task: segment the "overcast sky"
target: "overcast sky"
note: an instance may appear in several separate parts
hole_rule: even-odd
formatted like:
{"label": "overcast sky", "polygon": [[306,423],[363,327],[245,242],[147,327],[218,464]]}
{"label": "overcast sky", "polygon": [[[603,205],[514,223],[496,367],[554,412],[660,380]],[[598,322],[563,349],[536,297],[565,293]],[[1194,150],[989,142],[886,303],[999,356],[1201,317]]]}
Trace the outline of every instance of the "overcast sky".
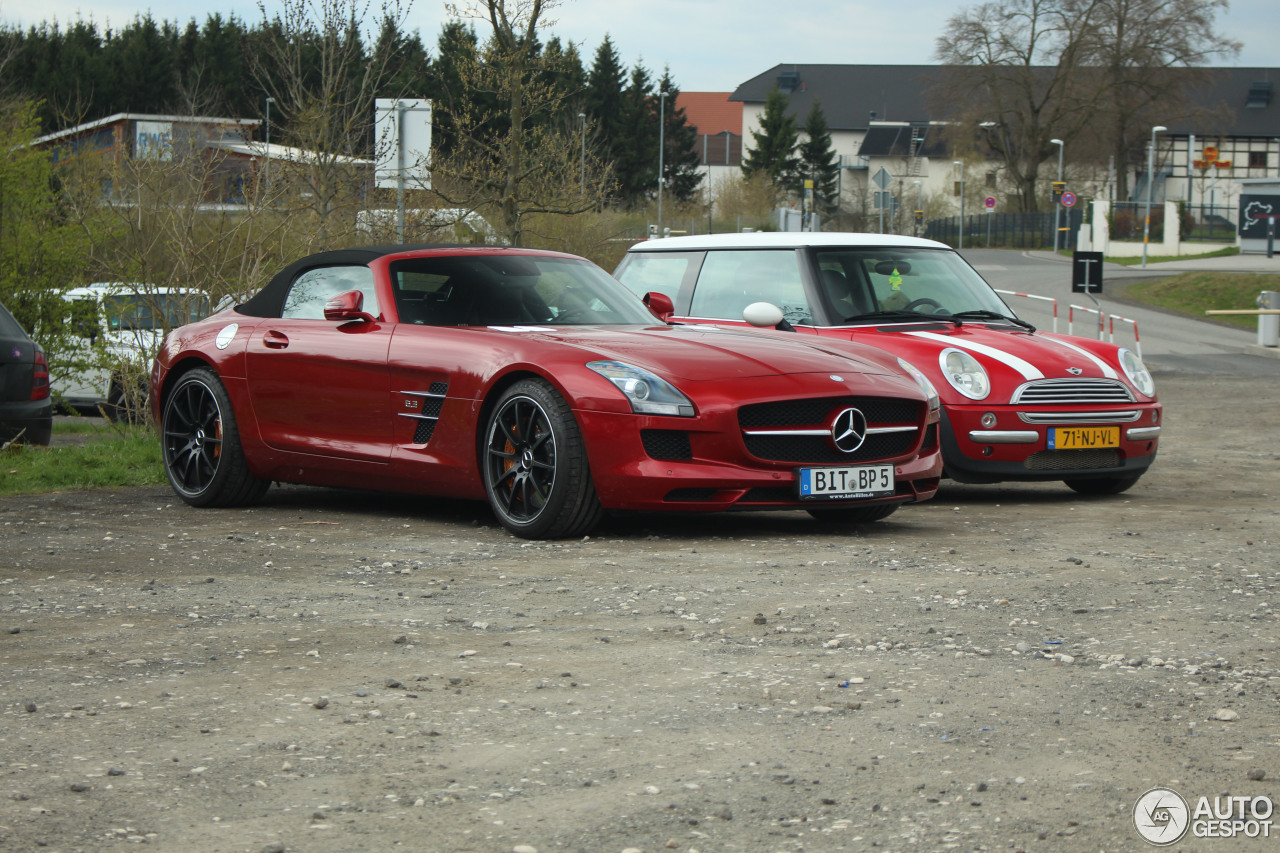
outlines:
{"label": "overcast sky", "polygon": [[[935,41],[951,15],[972,4],[950,0],[920,0],[907,6],[892,2],[817,0],[798,3],[764,0],[564,0],[551,16],[556,22],[549,32],[578,45],[588,68],[600,42],[608,33],[628,70],[639,61],[657,77],[669,65],[676,84],[684,91],[731,91],[744,82],[780,63],[876,64],[933,64]],[[92,0],[0,0],[0,21],[24,27],[50,20],[66,23],[80,17],[120,27],[149,9],[156,20],[203,21],[209,13],[233,14],[251,25],[263,17],[254,0],[217,0],[200,8],[182,0]],[[1245,45],[1234,65],[1280,67],[1280,15],[1273,0],[1233,0],[1230,10],[1219,18],[1219,30]],[[405,29],[417,31],[432,52],[442,24],[447,18],[443,0],[415,0]],[[278,0],[264,0],[268,14],[279,8]]]}

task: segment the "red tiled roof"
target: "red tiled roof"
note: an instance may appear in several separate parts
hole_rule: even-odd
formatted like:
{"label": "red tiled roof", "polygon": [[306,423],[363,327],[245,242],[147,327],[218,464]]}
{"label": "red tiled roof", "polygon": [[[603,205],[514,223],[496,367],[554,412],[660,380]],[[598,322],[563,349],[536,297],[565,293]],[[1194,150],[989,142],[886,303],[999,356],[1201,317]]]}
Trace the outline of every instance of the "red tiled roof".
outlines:
{"label": "red tiled roof", "polygon": [[680,92],[676,100],[676,107],[684,109],[688,123],[697,128],[698,134],[715,134],[727,131],[737,135],[742,134],[742,102],[729,102],[730,92]]}

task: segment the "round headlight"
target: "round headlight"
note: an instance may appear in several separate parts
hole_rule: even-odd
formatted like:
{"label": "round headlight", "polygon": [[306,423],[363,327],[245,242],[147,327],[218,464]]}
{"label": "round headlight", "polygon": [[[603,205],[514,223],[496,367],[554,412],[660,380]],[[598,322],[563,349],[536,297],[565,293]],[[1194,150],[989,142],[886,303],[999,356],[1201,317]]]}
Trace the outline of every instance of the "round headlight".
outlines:
{"label": "round headlight", "polygon": [[970,399],[979,400],[986,398],[990,392],[991,386],[987,373],[979,361],[970,354],[962,350],[951,348],[941,351],[939,358],[940,367],[947,381],[959,392]]}
{"label": "round headlight", "polygon": [[1118,351],[1119,362],[1125,374],[1131,383],[1143,394],[1148,397],[1154,397],[1155,393],[1154,382],[1149,372],[1140,358],[1133,351],[1123,348]]}

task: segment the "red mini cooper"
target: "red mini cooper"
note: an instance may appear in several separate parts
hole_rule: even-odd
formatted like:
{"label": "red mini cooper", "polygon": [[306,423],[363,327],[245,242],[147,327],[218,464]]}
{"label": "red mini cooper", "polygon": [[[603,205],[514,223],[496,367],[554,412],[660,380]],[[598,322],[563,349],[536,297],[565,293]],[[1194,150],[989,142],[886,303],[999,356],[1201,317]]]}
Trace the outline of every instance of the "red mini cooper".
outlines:
{"label": "red mini cooper", "polygon": [[634,293],[673,304],[673,319],[690,323],[737,323],[793,329],[798,333],[863,342],[883,349],[922,371],[936,386],[943,402],[942,445],[945,476],[964,483],[1060,480],[1084,494],[1117,494],[1134,485],[1155,459],[1162,416],[1151,375],[1135,352],[1100,340],[1041,332],[1017,317],[983,278],[947,245],[922,239],[869,234],[811,233],[753,233],[669,238],[638,243],[628,253],[614,274]]}

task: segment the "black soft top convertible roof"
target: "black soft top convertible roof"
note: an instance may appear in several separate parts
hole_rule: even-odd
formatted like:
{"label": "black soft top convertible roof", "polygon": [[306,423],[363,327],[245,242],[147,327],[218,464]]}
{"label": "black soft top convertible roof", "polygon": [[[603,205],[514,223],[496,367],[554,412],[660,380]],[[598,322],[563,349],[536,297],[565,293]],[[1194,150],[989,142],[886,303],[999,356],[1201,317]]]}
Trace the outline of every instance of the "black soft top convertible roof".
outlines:
{"label": "black soft top convertible roof", "polygon": [[326,251],[307,256],[289,265],[275,275],[261,291],[234,309],[237,313],[257,317],[280,317],[289,286],[296,277],[307,270],[318,267],[367,265],[378,258],[394,254],[423,250],[475,248],[464,244],[393,244]]}

